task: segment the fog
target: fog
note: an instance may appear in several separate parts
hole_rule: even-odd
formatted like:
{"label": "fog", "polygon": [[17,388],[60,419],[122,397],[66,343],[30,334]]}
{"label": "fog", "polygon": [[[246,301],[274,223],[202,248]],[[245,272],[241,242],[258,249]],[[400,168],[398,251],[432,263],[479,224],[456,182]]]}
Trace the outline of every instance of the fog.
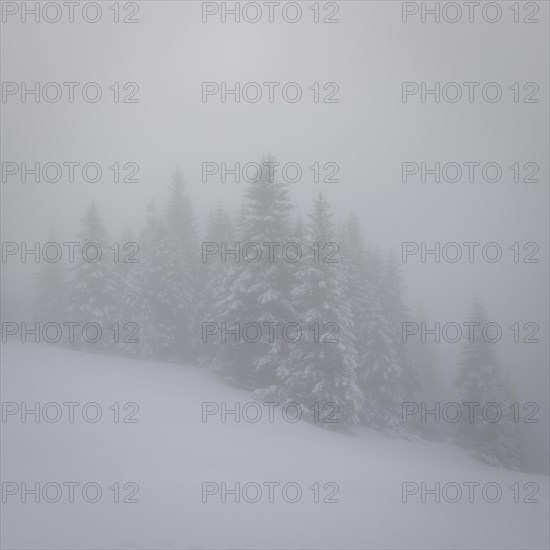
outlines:
{"label": "fog", "polygon": [[[114,24],[107,3],[102,3],[103,19],[93,25],[82,21],[77,7],[75,23],[22,23],[18,13],[2,23],[2,82],[98,82],[104,94],[98,103],[85,102],[77,89],[74,103],[35,101],[31,95],[22,103],[20,91],[2,99],[1,155],[3,163],[96,162],[103,168],[103,178],[96,183],[85,182],[78,168],[72,184],[65,173],[59,182],[21,182],[19,173],[2,180],[2,242],[47,242],[52,228],[59,242],[77,240],[85,210],[94,200],[112,242],[121,240],[128,229],[138,244],[147,219],[147,204],[153,198],[160,213],[166,208],[173,173],[180,168],[202,241],[209,213],[219,204],[233,217],[238,214],[247,182],[236,182],[230,173],[224,184],[219,173],[203,181],[203,163],[248,164],[271,156],[282,165],[295,162],[304,170],[302,180],[288,185],[294,212],[307,218],[320,191],[332,207],[335,223],[343,223],[354,213],[369,247],[396,254],[403,279],[404,297],[412,319],[429,325],[466,322],[473,298],[481,299],[489,319],[503,327],[503,339],[495,346],[500,364],[509,375],[519,403],[536,402],[540,408],[538,423],[522,426],[528,457],[527,471],[547,475],[549,450],[549,262],[549,50],[548,3],[537,2],[539,24],[515,23],[509,2],[501,2],[502,20],[490,24],[478,15],[473,23],[422,22],[418,13],[403,21],[404,3],[373,1],[321,2],[321,18],[338,6],[337,24],[313,23],[312,2],[302,2],[303,18],[295,23],[286,23],[277,10],[272,24],[265,15],[258,23],[235,22],[230,14],[224,24],[218,11],[203,22],[205,3],[193,1],[139,2],[138,24]],[[31,319],[32,276],[40,266],[31,259],[23,264],[16,254],[2,262],[2,320]],[[422,261],[419,253],[402,258],[405,241],[434,249],[434,244],[480,242],[471,263],[465,245],[461,261]],[[404,99],[404,83],[478,83],[473,103],[465,99],[469,89],[462,84],[463,99],[453,102],[413,93]],[[465,172],[457,183],[413,174],[403,181],[403,163],[424,163],[433,170],[435,164],[458,163]],[[258,83],[264,94],[258,102],[204,94],[204,82],[228,85]],[[454,379],[462,343],[436,343],[438,375],[444,388]],[[111,164],[138,163],[138,183],[112,182]],[[510,325],[536,322],[538,343],[515,343]],[[137,103],[113,102],[112,84],[138,83]],[[312,164],[337,163],[337,182],[312,182]],[[512,165],[538,164],[537,183],[513,181]],[[304,96],[296,104],[281,99],[280,90],[288,82],[299,82]],[[483,244],[497,242],[502,249],[502,260],[492,263],[481,256]],[[503,169],[500,182],[483,181],[481,166],[495,162]],[[502,99],[494,102],[484,101],[480,90],[491,81],[502,87]],[[537,263],[525,263],[526,243],[538,244]],[[531,90],[524,83],[538,83],[537,103],[522,102]],[[337,83],[337,102],[322,102],[335,87],[322,88],[325,83]],[[270,104],[264,82],[280,83]],[[478,163],[473,182],[468,181],[466,163]],[[314,103],[312,84],[320,83],[320,102]],[[513,243],[519,243],[520,261],[514,262]],[[443,388],[435,400],[444,401],[450,396]],[[516,81],[520,102],[513,101]]]}

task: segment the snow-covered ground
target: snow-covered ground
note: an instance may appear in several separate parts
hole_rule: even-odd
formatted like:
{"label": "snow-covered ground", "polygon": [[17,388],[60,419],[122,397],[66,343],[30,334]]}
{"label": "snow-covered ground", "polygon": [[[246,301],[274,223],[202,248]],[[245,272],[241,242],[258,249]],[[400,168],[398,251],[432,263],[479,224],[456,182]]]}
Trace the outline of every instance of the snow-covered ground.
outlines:
{"label": "snow-covered ground", "polygon": [[[225,386],[210,372],[194,367],[93,355],[29,343],[2,347],[2,401],[8,414],[18,404],[78,402],[73,423],[69,422],[68,406],[63,406],[59,422],[35,422],[30,414],[22,424],[20,412],[2,419],[2,472],[3,490],[1,547],[6,548],[549,548],[549,478],[489,467],[469,457],[466,452],[445,443],[398,441],[360,427],[353,436],[334,433],[302,421],[293,424],[283,420],[280,409],[275,409],[274,422],[269,423],[267,406],[261,421],[235,423],[231,416],[222,424],[219,414],[202,421],[202,402],[244,404],[251,400],[246,392]],[[459,502],[435,502],[432,495],[423,504],[419,493],[402,502],[402,482],[434,484],[459,483],[464,492]],[[203,482],[211,482],[210,488],[256,482],[263,490],[259,502],[235,502],[231,493],[224,504],[219,492],[203,500]],[[21,502],[22,481],[30,488],[51,482],[46,497],[55,501],[57,487],[64,488],[59,502],[35,502],[31,493]],[[137,423],[114,422],[111,404],[120,403],[120,419],[135,411],[121,408],[128,402],[138,403]],[[82,404],[98,402],[104,415],[96,424],[82,419]],[[288,482],[298,483],[304,493],[297,503],[286,502],[280,491]],[[485,502],[480,488],[490,481],[503,488],[500,502]],[[93,481],[104,491],[96,504],[83,500],[81,486]],[[120,483],[120,500],[130,496],[138,484],[137,503],[114,503],[115,483]],[[338,486],[333,503],[314,502],[314,483],[320,483],[320,501]],[[473,502],[469,502],[466,483],[475,482]],[[69,502],[69,486],[61,483],[76,482],[73,503]],[[538,485],[537,502],[523,502],[535,489]],[[513,484],[519,482],[519,503],[514,502]],[[254,501],[256,486],[249,484],[247,498]],[[269,502],[269,482],[281,483],[273,486],[273,502]],[[89,486],[87,496],[93,501],[96,486]],[[51,404],[46,411],[53,419],[57,408]],[[287,499],[295,497],[294,486],[288,486]],[[454,498],[454,486],[448,486],[447,500]],[[488,487],[487,498],[493,497],[495,485]],[[96,414],[93,405],[86,410],[90,418]]]}

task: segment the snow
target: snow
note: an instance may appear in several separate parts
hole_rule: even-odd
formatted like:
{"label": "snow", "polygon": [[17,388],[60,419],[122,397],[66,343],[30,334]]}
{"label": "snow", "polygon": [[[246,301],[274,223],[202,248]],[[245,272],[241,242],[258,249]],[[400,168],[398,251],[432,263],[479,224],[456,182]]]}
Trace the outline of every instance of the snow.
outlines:
{"label": "snow", "polygon": [[[22,502],[18,495],[10,496],[2,507],[2,548],[549,548],[548,477],[490,467],[471,458],[464,451],[446,443],[392,439],[374,431],[356,426],[353,436],[327,431],[304,421],[285,423],[276,408],[274,423],[267,421],[267,407],[259,423],[220,422],[219,415],[202,423],[202,402],[248,403],[249,393],[224,385],[213,373],[196,367],[87,354],[53,347],[27,343],[2,346],[2,401],[19,403],[96,402],[102,406],[103,418],[95,424],[83,421],[77,408],[74,424],[68,423],[66,413],[58,423],[28,421],[22,425],[18,417],[9,417],[2,425],[2,482],[98,482],[104,490],[102,499],[94,504],[82,501],[77,490],[75,502]],[[484,503],[478,492],[472,504],[465,497],[457,503],[421,503],[418,496],[406,504],[401,501],[402,482],[496,482],[504,489],[500,503]],[[302,500],[293,504],[284,501],[276,489],[274,503],[268,502],[267,493],[258,503],[221,503],[219,495],[202,502],[202,483],[298,482],[303,490]],[[138,504],[113,503],[109,487],[115,481],[139,484]],[[138,402],[137,424],[114,423],[108,407],[114,403]],[[314,482],[339,484],[338,503],[314,503],[310,487]],[[537,482],[539,503],[515,503],[509,485]]]}

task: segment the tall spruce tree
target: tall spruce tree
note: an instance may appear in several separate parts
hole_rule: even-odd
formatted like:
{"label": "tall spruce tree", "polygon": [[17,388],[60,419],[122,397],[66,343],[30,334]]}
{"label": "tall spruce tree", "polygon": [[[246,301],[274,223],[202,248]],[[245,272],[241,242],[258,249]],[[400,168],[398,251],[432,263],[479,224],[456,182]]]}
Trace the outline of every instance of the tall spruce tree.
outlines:
{"label": "tall spruce tree", "polygon": [[[222,268],[224,275],[216,294],[217,302],[216,311],[217,322],[224,323],[229,330],[238,326],[242,329],[246,323],[258,323],[262,328],[261,339],[255,343],[244,341],[236,342],[234,336],[229,335],[226,342],[221,344],[215,362],[216,370],[227,380],[237,385],[262,392],[276,391],[279,383],[276,372],[280,363],[286,359],[288,347],[286,342],[280,337],[280,327],[293,318],[289,298],[291,270],[288,263],[281,258],[282,247],[288,240],[290,229],[289,213],[292,207],[288,194],[288,184],[279,181],[274,173],[265,167],[258,182],[248,184],[245,190],[240,219],[237,228],[237,235],[244,257],[236,262],[234,257],[228,257]],[[269,326],[264,323],[275,323],[273,343],[269,341]],[[244,247],[249,243],[256,243],[245,251]],[[256,260],[258,249],[262,250],[261,257]],[[273,162],[273,157],[268,157],[267,161]],[[269,253],[270,246],[274,254]]]}
{"label": "tall spruce tree", "polygon": [[127,276],[122,301],[120,317],[125,323],[136,323],[139,334],[126,334],[123,343],[127,354],[148,359],[171,359],[174,346],[174,332],[166,312],[172,298],[164,285],[164,272],[171,268],[170,259],[170,251],[166,241],[167,230],[161,217],[157,213],[152,200],[147,207],[147,224],[139,239],[139,262],[133,265]]}
{"label": "tall spruce tree", "polygon": [[119,296],[122,297],[126,281],[132,268],[139,263],[140,251],[139,243],[136,240],[133,234],[129,229],[125,229],[122,234],[119,242],[114,244],[117,248],[117,252],[119,259],[115,265],[116,271],[117,282],[119,290]]}
{"label": "tall spruce tree", "polygon": [[[201,275],[202,287],[201,291],[202,301],[200,309],[200,322],[218,322],[216,307],[217,303],[216,296],[222,288],[225,274],[226,263],[221,264],[221,252],[214,255],[205,255],[201,262]],[[215,210],[211,211],[208,220],[203,242],[215,247],[219,250],[228,242],[231,248],[235,242],[232,222],[230,216],[226,213],[221,204],[218,204]],[[201,343],[200,352],[201,363],[208,366],[213,364],[215,356],[218,351],[218,344],[214,339],[207,340]]]}
{"label": "tall spruce tree", "polygon": [[[523,464],[522,447],[522,440],[518,425],[515,421],[510,409],[514,401],[512,389],[503,372],[496,355],[495,344],[485,339],[482,330],[488,321],[485,309],[480,300],[474,300],[469,318],[472,330],[464,342],[463,353],[454,384],[463,403],[475,403],[480,405],[468,407],[472,414],[463,414],[461,421],[457,423],[457,444],[473,450],[476,458],[490,464],[502,466],[512,469],[521,469]],[[495,403],[502,409],[502,417],[494,422],[496,408],[492,406],[491,410],[484,415],[483,408],[489,403]]]}
{"label": "tall spruce tree", "polygon": [[170,188],[170,195],[163,226],[165,233],[161,238],[161,243],[166,249],[167,254],[164,258],[164,269],[160,275],[164,289],[163,295],[166,300],[164,312],[171,331],[170,360],[179,361],[191,361],[197,357],[200,332],[200,324],[197,301],[199,292],[199,268],[201,248],[194,222],[194,214],[189,198],[185,192],[185,184],[179,168],[173,178]]}
{"label": "tall spruce tree", "polygon": [[120,241],[112,244],[116,252],[117,260],[114,265],[113,274],[117,290],[117,299],[116,308],[118,313],[117,320],[116,333],[114,333],[113,351],[123,354],[130,352],[131,356],[138,349],[136,345],[129,351],[127,344],[135,344],[139,338],[139,328],[136,322],[130,319],[125,319],[123,315],[124,311],[124,301],[130,278],[133,269],[136,269],[140,261],[140,248],[138,243],[129,229],[125,229],[122,234]]}
{"label": "tall spruce tree", "polygon": [[364,423],[376,429],[394,435],[404,435],[414,431],[419,431],[419,426],[412,422],[404,423],[402,416],[403,402],[418,402],[421,394],[417,374],[410,348],[401,341],[402,323],[408,318],[402,297],[401,280],[395,260],[390,256],[387,261],[378,251],[369,251],[367,263],[368,267],[367,330],[365,354],[361,359],[359,374],[360,385],[365,397],[365,405],[362,416]]}
{"label": "tall spruce tree", "polygon": [[[404,322],[411,320],[411,315],[403,296],[403,282],[399,264],[393,251],[388,254],[385,266],[385,288],[386,292],[384,306],[390,327],[393,346],[396,350],[403,373],[403,378],[396,380],[398,387],[398,392],[402,392],[408,402],[417,402],[426,399],[426,386],[415,353],[416,347],[409,342],[404,341],[402,335]],[[404,431],[411,432],[422,432],[423,428],[419,423],[409,422],[404,427]],[[399,412],[402,420],[402,403]]]}
{"label": "tall spruce tree", "polygon": [[369,295],[369,274],[367,264],[367,252],[357,218],[353,215],[349,216],[344,232],[344,244],[342,251],[348,284],[348,298],[352,311],[359,363],[365,358],[368,331]]}
{"label": "tall spruce tree", "polygon": [[[410,366],[415,372],[415,378],[420,400],[427,403],[431,408],[435,402],[442,400],[444,389],[442,386],[438,370],[439,360],[436,344],[430,340],[423,341],[419,338],[408,341]],[[434,422],[432,418],[423,422],[421,416],[413,416],[412,420],[414,427],[425,439],[436,440],[442,439],[446,430],[440,423]],[[419,324],[426,321],[426,315],[422,306],[418,305],[416,309],[414,320]]]}
{"label": "tall spruce tree", "polygon": [[[80,342],[79,338],[76,345],[81,344],[88,351],[98,351],[112,346],[113,340],[110,327],[116,319],[118,302],[116,278],[114,269],[115,261],[114,255],[96,205],[93,201],[82,219],[82,228],[78,238],[80,246],[76,249],[74,262],[70,268],[69,283],[70,289],[68,311],[72,321],[81,323],[76,334],[81,334],[80,328],[89,323],[98,323],[101,328],[101,338],[96,342]],[[92,327],[85,337],[93,341],[98,337]]]}
{"label": "tall spruce tree", "polygon": [[279,373],[291,401],[298,403],[306,414],[320,415],[317,419],[324,427],[346,430],[356,421],[361,402],[361,394],[356,382],[357,356],[353,326],[352,308],[347,300],[348,284],[344,267],[338,255],[326,255],[323,250],[333,251],[335,246],[326,244],[335,242],[335,230],[328,202],[320,195],[315,202],[308,229],[312,253],[300,262],[296,274],[296,283],[292,293],[292,306],[303,327],[301,339],[292,344],[288,361],[281,366]]}

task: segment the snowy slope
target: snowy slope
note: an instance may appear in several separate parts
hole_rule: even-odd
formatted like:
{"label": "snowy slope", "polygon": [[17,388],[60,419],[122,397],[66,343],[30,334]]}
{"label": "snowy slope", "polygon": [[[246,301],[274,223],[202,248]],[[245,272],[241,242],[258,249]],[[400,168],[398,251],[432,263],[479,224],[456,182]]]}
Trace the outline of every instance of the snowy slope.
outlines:
{"label": "snowy slope", "polygon": [[[2,548],[548,548],[548,477],[523,474],[482,465],[460,450],[445,443],[399,441],[359,427],[352,436],[333,433],[302,421],[295,423],[284,422],[276,409],[274,423],[268,423],[266,407],[259,423],[220,422],[219,416],[202,423],[201,402],[248,403],[248,393],[224,385],[209,372],[193,367],[92,355],[33,344],[7,345],[2,350],[2,399],[3,403],[98,402],[104,415],[96,424],[84,421],[77,407],[74,424],[69,422],[66,407],[59,423],[36,422],[29,416],[23,425],[18,415],[8,416],[2,424],[2,482],[81,482],[97,482],[104,491],[98,503],[84,502],[77,487],[73,504],[64,494],[59,502],[21,502],[21,495],[8,496],[2,507]],[[473,503],[468,502],[467,489],[459,502],[421,503],[418,494],[403,504],[401,483],[416,482],[498,483],[504,490],[500,502],[484,503],[478,488]],[[297,482],[304,491],[300,502],[286,503],[276,487],[272,504],[266,487],[259,502],[223,502],[215,495],[202,503],[202,483]],[[115,482],[137,482],[139,503],[114,503],[110,486]],[[515,503],[510,487],[514,482],[539,484],[538,503]],[[138,402],[137,423],[113,423],[112,403]],[[309,486],[315,483],[338,483],[337,503],[315,503]],[[521,490],[521,500],[530,492]]]}

